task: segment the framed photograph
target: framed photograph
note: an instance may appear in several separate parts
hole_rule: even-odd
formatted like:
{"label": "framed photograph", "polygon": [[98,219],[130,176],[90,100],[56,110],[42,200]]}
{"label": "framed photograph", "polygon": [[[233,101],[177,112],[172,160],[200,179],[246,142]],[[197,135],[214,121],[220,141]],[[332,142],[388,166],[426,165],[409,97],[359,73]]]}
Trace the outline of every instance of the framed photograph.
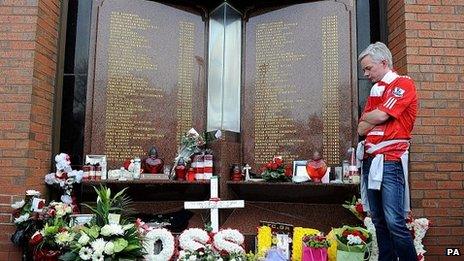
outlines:
{"label": "framed photograph", "polygon": [[70,216],[70,226],[79,225],[83,225],[91,221],[91,219],[95,216],[92,214],[73,214],[71,215]]}
{"label": "framed photograph", "polygon": [[85,163],[88,163],[92,165],[96,165],[98,163],[101,167],[102,175],[102,179],[106,179],[107,175],[107,159],[106,155],[86,155],[86,158]]}
{"label": "framed photograph", "polygon": [[295,160],[297,161],[293,161],[293,176],[308,176],[306,169],[307,160]]}

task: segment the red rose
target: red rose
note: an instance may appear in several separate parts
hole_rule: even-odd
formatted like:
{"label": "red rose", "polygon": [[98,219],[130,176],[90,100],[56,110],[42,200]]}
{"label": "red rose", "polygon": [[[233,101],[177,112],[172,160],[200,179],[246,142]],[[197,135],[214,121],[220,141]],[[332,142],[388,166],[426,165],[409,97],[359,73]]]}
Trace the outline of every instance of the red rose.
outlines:
{"label": "red rose", "polygon": [[364,213],[363,207],[362,204],[359,203],[355,205],[355,208],[358,213]]}
{"label": "red rose", "polygon": [[129,166],[131,162],[130,163],[130,159],[129,159],[125,161],[124,160],[123,167],[126,169],[124,170],[128,170]]}
{"label": "red rose", "polygon": [[271,165],[271,169],[273,170],[277,170],[279,166],[277,165],[279,164],[273,163]]}
{"label": "red rose", "polygon": [[35,246],[42,242],[43,240],[43,235],[38,231],[36,231],[32,236],[29,241],[29,244],[33,246]]}
{"label": "red rose", "polygon": [[50,210],[49,208],[48,214],[49,216],[54,217],[55,217],[56,213],[56,210],[52,208]]}
{"label": "red rose", "polygon": [[229,254],[226,250],[221,250],[220,252],[220,256],[224,258],[230,255]]}
{"label": "red rose", "polygon": [[284,161],[280,158],[276,158],[278,157],[274,158],[274,162],[280,166],[283,162]]}
{"label": "red rose", "polygon": [[43,201],[39,201],[38,206],[39,211],[40,209],[44,208],[45,204],[45,202]]}
{"label": "red rose", "polygon": [[292,172],[292,166],[288,165],[285,167],[285,176],[290,177],[292,177],[293,173],[292,174],[293,170]]}
{"label": "red rose", "polygon": [[274,163],[270,162],[266,164],[266,168],[268,169],[272,169],[273,165],[273,164]]}

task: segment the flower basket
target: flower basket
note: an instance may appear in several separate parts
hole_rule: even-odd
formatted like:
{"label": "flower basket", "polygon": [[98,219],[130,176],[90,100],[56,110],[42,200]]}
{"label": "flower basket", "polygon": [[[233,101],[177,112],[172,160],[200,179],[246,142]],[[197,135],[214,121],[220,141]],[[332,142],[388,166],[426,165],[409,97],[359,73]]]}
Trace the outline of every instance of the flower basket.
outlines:
{"label": "flower basket", "polygon": [[350,261],[360,261],[367,260],[370,258],[364,259],[365,253],[363,252],[352,252],[340,250],[337,250],[337,260]]}
{"label": "flower basket", "polygon": [[326,261],[327,259],[327,248],[316,248],[305,246],[303,246],[302,261]]}
{"label": "flower basket", "polygon": [[[363,228],[359,227],[353,227],[345,226],[336,234],[337,248],[337,260],[352,261],[357,261],[366,260],[364,259],[366,252],[370,254],[370,249],[372,242],[372,237],[369,231]],[[365,259],[368,260],[369,256]]]}

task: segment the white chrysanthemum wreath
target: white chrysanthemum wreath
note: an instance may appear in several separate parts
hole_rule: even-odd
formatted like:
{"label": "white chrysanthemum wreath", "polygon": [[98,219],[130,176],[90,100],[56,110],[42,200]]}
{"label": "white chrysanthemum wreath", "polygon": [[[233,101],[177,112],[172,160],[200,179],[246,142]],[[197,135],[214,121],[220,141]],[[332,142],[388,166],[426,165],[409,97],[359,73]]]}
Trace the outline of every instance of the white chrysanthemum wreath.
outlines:
{"label": "white chrysanthemum wreath", "polygon": [[[162,228],[158,228],[150,231],[146,234],[144,242],[145,248],[148,254],[144,257],[150,261],[165,260],[170,260],[173,255],[175,251],[175,240],[173,236],[169,230]],[[162,244],[162,250],[158,254],[154,254],[154,244],[159,240]]]}
{"label": "white chrysanthemum wreath", "polygon": [[206,231],[202,229],[198,228],[192,228],[185,230],[179,237],[179,244],[181,249],[189,251],[195,251],[201,248],[204,248],[207,243],[210,239],[210,237]]}
{"label": "white chrysanthemum wreath", "polygon": [[214,235],[214,247],[220,251],[226,251],[229,253],[245,253],[245,249],[241,246],[244,242],[244,236],[238,230],[229,228],[229,229],[220,230],[219,232]]}
{"label": "white chrysanthemum wreath", "polygon": [[[416,252],[418,256],[418,261],[425,261],[424,255],[425,251],[422,241],[429,227],[430,223],[427,218],[417,218],[419,219],[414,219],[406,224],[409,230],[414,231],[414,240],[413,240]],[[370,260],[378,260],[378,247],[374,236],[373,241]],[[370,217],[366,217],[364,220],[365,225],[371,234],[375,236],[375,228]]]}

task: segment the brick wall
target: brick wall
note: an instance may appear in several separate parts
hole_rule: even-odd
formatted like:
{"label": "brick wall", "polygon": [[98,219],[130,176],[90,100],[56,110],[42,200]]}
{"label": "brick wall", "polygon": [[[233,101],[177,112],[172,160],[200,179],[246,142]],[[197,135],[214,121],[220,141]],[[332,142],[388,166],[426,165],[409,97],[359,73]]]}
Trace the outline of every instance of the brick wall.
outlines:
{"label": "brick wall", "polygon": [[60,0],[0,0],[0,187],[0,260],[20,260],[19,250],[11,244],[9,238],[14,230],[12,221],[10,204],[18,198],[22,198],[26,189],[35,189],[44,191],[43,180],[44,174],[48,173],[51,155],[51,143],[52,117],[57,55],[57,44],[60,7]]}
{"label": "brick wall", "polygon": [[426,217],[432,220],[433,225],[430,229],[424,242],[427,252],[427,260],[443,260],[446,247],[459,247],[462,255],[464,251],[464,192],[463,188],[464,172],[464,26],[464,0],[391,0],[388,7],[389,45],[393,49],[394,61],[399,72],[408,74],[415,80],[420,99],[419,114],[414,131],[413,143],[411,149],[411,181],[413,212],[417,217]]}

